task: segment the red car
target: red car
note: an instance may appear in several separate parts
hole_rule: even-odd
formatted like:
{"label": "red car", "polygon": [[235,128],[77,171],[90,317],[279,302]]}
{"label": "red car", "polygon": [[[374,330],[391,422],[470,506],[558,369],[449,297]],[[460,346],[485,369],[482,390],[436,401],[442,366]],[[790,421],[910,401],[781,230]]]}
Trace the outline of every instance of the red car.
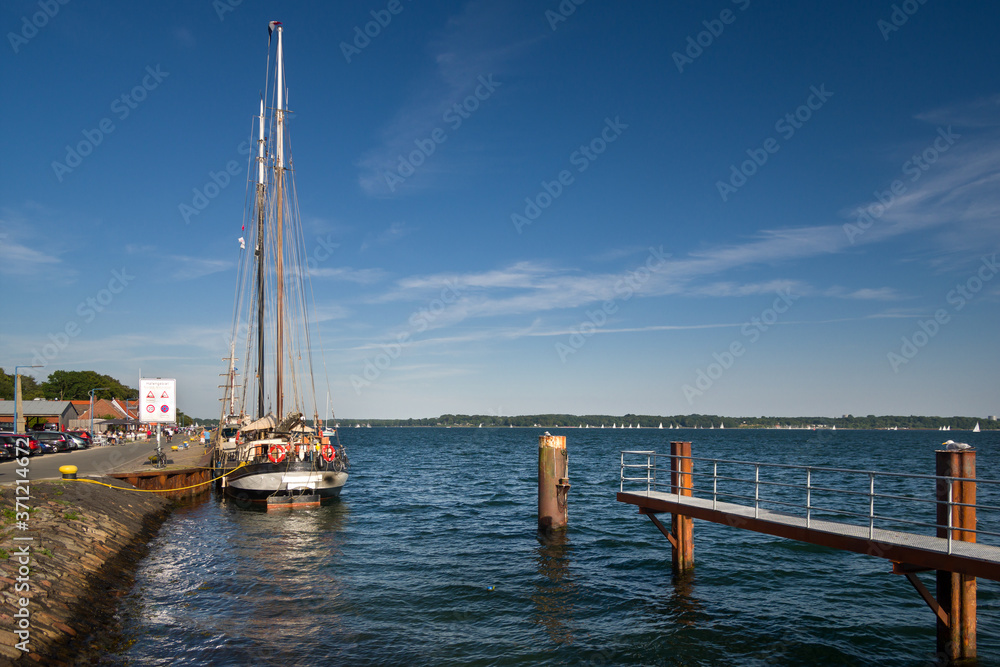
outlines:
{"label": "red car", "polygon": [[0,446],[3,446],[10,454],[12,458],[19,458],[25,455],[23,451],[17,451],[18,443],[18,439],[26,439],[28,447],[28,455],[33,456],[45,454],[38,440],[28,434],[17,434],[8,432],[0,433]]}

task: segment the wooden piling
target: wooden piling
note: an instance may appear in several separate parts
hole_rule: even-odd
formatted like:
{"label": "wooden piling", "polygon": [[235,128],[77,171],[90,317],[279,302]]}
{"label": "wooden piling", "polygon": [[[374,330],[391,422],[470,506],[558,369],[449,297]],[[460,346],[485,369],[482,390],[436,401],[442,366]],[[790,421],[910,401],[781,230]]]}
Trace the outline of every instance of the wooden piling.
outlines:
{"label": "wooden piling", "polygon": [[565,529],[568,522],[568,491],[570,487],[568,479],[568,456],[565,436],[552,436],[547,433],[539,437],[538,464],[538,530],[546,532]]}
{"label": "wooden piling", "polygon": [[[671,541],[672,549],[672,563],[674,572],[679,574],[694,568],[693,518],[687,515],[672,513],[671,518],[672,532],[675,539]],[[671,492],[683,496],[693,496],[693,482],[691,452],[691,442],[683,441],[675,441],[670,443],[671,451]]]}
{"label": "wooden piling", "polygon": [[[975,577],[944,570],[936,570],[936,591],[938,604],[947,612],[947,623],[941,618],[937,618],[937,651],[952,661],[974,660],[976,656],[976,624],[977,586]],[[975,464],[975,450],[937,450],[936,455],[936,475],[940,477],[953,477],[966,478],[970,481],[955,481],[951,483],[951,502],[974,505],[976,501]],[[948,505],[949,495],[949,483],[939,478],[936,489],[937,507],[937,537],[948,538],[950,520],[952,540],[976,542],[976,533],[969,530],[976,528],[976,516],[975,507]]]}

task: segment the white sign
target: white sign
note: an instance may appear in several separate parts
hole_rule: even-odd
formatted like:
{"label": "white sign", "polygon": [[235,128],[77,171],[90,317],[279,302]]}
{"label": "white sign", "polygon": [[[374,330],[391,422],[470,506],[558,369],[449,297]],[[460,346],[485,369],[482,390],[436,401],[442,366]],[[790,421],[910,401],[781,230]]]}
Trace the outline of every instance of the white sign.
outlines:
{"label": "white sign", "polygon": [[146,423],[176,423],[176,379],[157,379],[141,378],[139,386],[139,421]]}

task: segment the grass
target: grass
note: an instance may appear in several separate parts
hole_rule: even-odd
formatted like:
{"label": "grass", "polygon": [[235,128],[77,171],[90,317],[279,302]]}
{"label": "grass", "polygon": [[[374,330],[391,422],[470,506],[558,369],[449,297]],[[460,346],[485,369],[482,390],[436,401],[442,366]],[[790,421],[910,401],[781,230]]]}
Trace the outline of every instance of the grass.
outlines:
{"label": "grass", "polygon": [[67,520],[82,520],[82,516],[78,513],[74,511],[64,513],[64,518]]}
{"label": "grass", "polygon": [[9,559],[9,553],[6,549],[0,548],[0,559],[5,559],[3,560]]}

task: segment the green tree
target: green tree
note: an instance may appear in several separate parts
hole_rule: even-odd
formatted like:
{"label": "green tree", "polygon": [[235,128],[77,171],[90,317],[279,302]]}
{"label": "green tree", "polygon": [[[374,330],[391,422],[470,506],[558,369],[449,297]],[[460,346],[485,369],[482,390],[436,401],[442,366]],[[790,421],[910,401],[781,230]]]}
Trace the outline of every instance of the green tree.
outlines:
{"label": "green tree", "polygon": [[[25,400],[31,400],[35,398],[42,398],[44,395],[41,387],[33,377],[21,373],[22,397]],[[13,373],[8,374],[0,368],[0,400],[14,400],[15,380]]]}
{"label": "green tree", "polygon": [[126,386],[111,376],[99,374],[94,371],[68,371],[56,370],[51,373],[48,378],[41,386],[46,398],[53,400],[88,400],[90,389],[101,388],[107,388],[95,393],[95,400],[99,398],[137,399],[138,395],[137,390]]}

